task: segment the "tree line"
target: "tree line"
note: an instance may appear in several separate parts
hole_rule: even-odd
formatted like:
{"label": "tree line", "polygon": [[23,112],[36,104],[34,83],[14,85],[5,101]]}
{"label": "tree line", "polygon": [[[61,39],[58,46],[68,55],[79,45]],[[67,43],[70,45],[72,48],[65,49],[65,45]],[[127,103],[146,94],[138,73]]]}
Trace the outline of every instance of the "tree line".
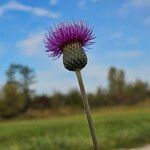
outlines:
{"label": "tree line", "polygon": [[[59,92],[55,92],[52,96],[44,95],[36,95],[34,91],[30,89],[30,85],[34,84],[36,78],[34,70],[26,66],[18,64],[13,64],[9,66],[9,67],[6,73],[7,81],[0,91],[0,118],[11,118],[19,115],[26,112],[30,109],[38,109],[36,110],[45,109],[55,109],[62,108],[66,106],[73,108],[82,107],[80,94],[78,90],[73,89],[66,94]],[[92,108],[105,106],[124,105],[132,105],[145,100],[148,97],[150,97],[150,91],[148,83],[144,82],[140,80],[136,80],[135,82],[129,83],[126,82],[125,75],[124,71],[114,67],[110,67],[108,74],[108,87],[106,88],[99,87],[95,93],[88,93],[89,102]]]}

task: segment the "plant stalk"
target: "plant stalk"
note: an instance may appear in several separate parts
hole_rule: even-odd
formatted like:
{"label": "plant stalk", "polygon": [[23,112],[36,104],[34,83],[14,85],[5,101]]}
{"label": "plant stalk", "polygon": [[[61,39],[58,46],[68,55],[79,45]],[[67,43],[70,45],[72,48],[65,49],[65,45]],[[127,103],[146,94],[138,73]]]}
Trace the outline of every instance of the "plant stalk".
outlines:
{"label": "plant stalk", "polygon": [[96,133],[92,118],[92,117],[89,104],[87,96],[85,90],[82,78],[81,72],[82,71],[79,70],[75,71],[78,81],[81,93],[82,99],[83,104],[85,112],[89,127],[93,143],[94,149],[95,150],[100,150],[99,144]]}

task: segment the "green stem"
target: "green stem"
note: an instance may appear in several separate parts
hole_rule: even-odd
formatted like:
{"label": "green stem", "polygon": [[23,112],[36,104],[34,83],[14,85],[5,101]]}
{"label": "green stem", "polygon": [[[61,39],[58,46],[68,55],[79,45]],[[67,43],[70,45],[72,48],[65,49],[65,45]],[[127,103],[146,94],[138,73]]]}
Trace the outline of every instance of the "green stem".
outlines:
{"label": "green stem", "polygon": [[93,122],[90,109],[88,100],[86,94],[82,78],[81,72],[82,71],[79,70],[75,71],[79,84],[82,97],[82,100],[84,107],[85,112],[87,119],[90,131],[92,138],[94,149],[95,150],[100,150],[99,144],[98,141],[96,134],[95,128]]}

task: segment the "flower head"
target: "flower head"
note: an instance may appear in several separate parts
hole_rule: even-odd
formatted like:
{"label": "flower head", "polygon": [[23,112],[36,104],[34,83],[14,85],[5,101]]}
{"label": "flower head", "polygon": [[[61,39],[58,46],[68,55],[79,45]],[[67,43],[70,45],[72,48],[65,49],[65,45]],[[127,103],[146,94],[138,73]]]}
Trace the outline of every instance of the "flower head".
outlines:
{"label": "flower head", "polygon": [[82,22],[77,23],[75,22],[71,23],[67,22],[69,23],[61,23],[54,29],[50,29],[46,35],[45,38],[45,47],[48,49],[45,51],[49,53],[51,57],[57,58],[58,57],[63,53],[64,47],[68,45],[73,43],[77,43],[82,47],[86,47],[94,43],[92,41],[94,38],[93,31],[86,23]]}

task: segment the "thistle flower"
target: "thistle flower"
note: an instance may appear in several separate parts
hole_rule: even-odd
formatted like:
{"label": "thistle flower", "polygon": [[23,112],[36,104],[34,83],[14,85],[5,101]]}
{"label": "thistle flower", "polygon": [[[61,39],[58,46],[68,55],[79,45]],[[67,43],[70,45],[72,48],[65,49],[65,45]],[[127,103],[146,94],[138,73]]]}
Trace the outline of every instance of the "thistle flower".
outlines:
{"label": "thistle flower", "polygon": [[60,23],[53,31],[52,29],[46,34],[45,41],[45,47],[47,48],[46,52],[48,52],[50,57],[51,57],[57,58],[63,54],[63,63],[66,69],[73,71],[84,68],[86,66],[87,62],[87,57],[85,53],[84,48],[88,47],[89,45],[93,44],[92,40],[94,39],[93,31],[91,29],[86,23],[82,22],[77,23],[73,22],[75,23]]}
{"label": "thistle flower", "polygon": [[75,71],[79,84],[82,97],[82,100],[88,123],[93,142],[94,150],[99,150],[99,145],[98,140],[96,134],[95,128],[93,123],[89,105],[84,86],[81,74],[81,69],[85,67],[87,63],[87,57],[84,48],[88,47],[89,45],[93,44],[94,34],[93,36],[93,31],[87,24],[82,22],[77,23],[73,22],[75,23],[61,23],[53,30],[54,29],[49,30],[45,37],[45,47],[47,48],[46,52],[48,52],[49,56],[55,58],[57,58],[63,55],[63,61],[64,67],[70,71]]}

